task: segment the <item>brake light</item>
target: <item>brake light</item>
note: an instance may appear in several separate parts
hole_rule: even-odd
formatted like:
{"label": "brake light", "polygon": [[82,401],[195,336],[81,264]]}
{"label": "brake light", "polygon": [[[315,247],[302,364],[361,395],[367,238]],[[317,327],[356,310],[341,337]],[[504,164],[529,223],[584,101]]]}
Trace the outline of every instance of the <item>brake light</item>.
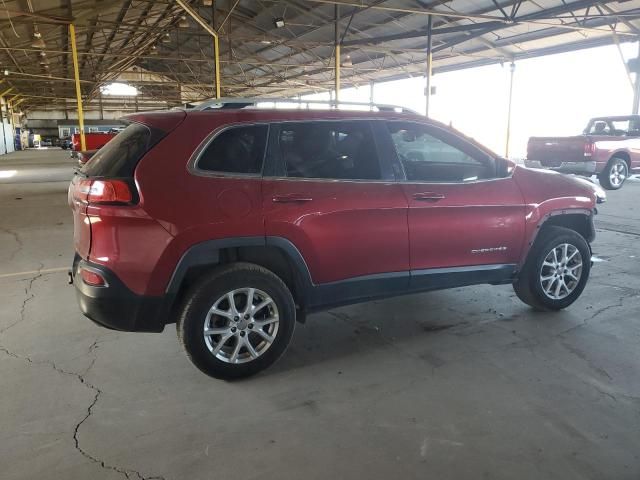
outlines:
{"label": "brake light", "polygon": [[595,144],[589,141],[585,143],[584,148],[584,156],[587,157],[591,157],[595,152]]}
{"label": "brake light", "polygon": [[122,180],[82,180],[74,184],[73,195],[74,199],[91,204],[102,204],[106,203],[127,204],[133,202],[133,194],[128,183]]}

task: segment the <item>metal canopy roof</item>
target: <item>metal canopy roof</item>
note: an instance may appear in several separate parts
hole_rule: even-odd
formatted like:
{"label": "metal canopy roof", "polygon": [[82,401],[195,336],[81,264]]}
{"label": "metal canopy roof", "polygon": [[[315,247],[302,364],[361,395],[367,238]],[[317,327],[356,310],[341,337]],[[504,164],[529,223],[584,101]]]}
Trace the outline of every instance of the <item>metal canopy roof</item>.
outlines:
{"label": "metal canopy roof", "polygon": [[[426,73],[426,28],[429,14],[433,15],[434,73],[638,39],[640,34],[640,0],[446,0],[436,1],[414,0],[214,0],[191,0],[190,4],[220,35],[222,94],[226,96],[287,96],[333,89],[335,8],[338,4],[338,35],[342,40],[342,87]],[[142,93],[135,99],[103,97],[105,107],[156,108],[209,98],[214,94],[213,38],[187,15],[174,0],[6,0],[0,6],[0,60],[3,73],[1,91],[12,88],[9,96],[20,95],[22,109],[74,107],[75,99],[68,22],[76,25],[82,92],[92,109],[98,106],[100,85],[118,79],[135,85]],[[34,32],[40,33],[45,46],[34,41]]]}

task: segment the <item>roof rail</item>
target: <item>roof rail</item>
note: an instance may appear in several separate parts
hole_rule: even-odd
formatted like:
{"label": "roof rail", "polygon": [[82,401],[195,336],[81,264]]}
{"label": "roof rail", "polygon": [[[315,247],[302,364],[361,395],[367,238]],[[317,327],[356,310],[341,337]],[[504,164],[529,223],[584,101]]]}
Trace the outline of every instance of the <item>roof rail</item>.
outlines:
{"label": "roof rail", "polygon": [[192,109],[198,111],[224,109],[240,109],[248,107],[255,107],[262,103],[289,103],[299,105],[305,105],[307,104],[324,106],[334,108],[341,106],[357,106],[369,110],[375,107],[378,111],[389,112],[398,111],[404,113],[411,113],[419,115],[417,111],[401,106],[371,103],[328,100],[313,100],[285,98],[253,97],[246,98],[236,97],[226,97],[222,98],[205,100]]}

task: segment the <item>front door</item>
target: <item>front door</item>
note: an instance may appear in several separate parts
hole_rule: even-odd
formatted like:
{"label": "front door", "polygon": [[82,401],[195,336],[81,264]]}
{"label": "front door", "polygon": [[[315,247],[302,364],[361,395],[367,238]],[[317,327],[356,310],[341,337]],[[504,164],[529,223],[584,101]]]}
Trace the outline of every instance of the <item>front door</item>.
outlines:
{"label": "front door", "polygon": [[474,271],[489,271],[500,266],[517,264],[523,247],[525,210],[523,198],[512,177],[497,178],[496,160],[487,152],[462,137],[442,128],[419,123],[387,122],[391,139],[396,151],[398,165],[404,172],[405,180],[402,185],[409,207],[410,262],[413,276],[420,277],[419,272],[432,270],[444,273],[449,269],[453,272],[466,272],[472,277]]}

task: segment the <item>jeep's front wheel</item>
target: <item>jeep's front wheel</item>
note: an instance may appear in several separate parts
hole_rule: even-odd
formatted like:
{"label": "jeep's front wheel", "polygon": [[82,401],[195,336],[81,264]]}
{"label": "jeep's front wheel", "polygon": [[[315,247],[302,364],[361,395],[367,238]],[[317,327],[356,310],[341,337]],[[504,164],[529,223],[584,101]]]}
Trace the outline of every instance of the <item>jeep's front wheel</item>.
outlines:
{"label": "jeep's front wheel", "polygon": [[191,361],[202,371],[210,376],[221,379],[234,379],[250,376],[270,366],[282,355],[291,340],[295,325],[295,306],[291,293],[281,279],[268,270],[253,264],[239,263],[221,268],[200,280],[188,293],[181,315],[177,323],[178,335]]}
{"label": "jeep's front wheel", "polygon": [[522,270],[513,285],[516,294],[522,301],[538,310],[558,310],[568,307],[579,297],[585,286],[589,276],[591,263],[589,246],[585,239],[575,231],[566,228],[553,226],[544,229],[533,246]]}

